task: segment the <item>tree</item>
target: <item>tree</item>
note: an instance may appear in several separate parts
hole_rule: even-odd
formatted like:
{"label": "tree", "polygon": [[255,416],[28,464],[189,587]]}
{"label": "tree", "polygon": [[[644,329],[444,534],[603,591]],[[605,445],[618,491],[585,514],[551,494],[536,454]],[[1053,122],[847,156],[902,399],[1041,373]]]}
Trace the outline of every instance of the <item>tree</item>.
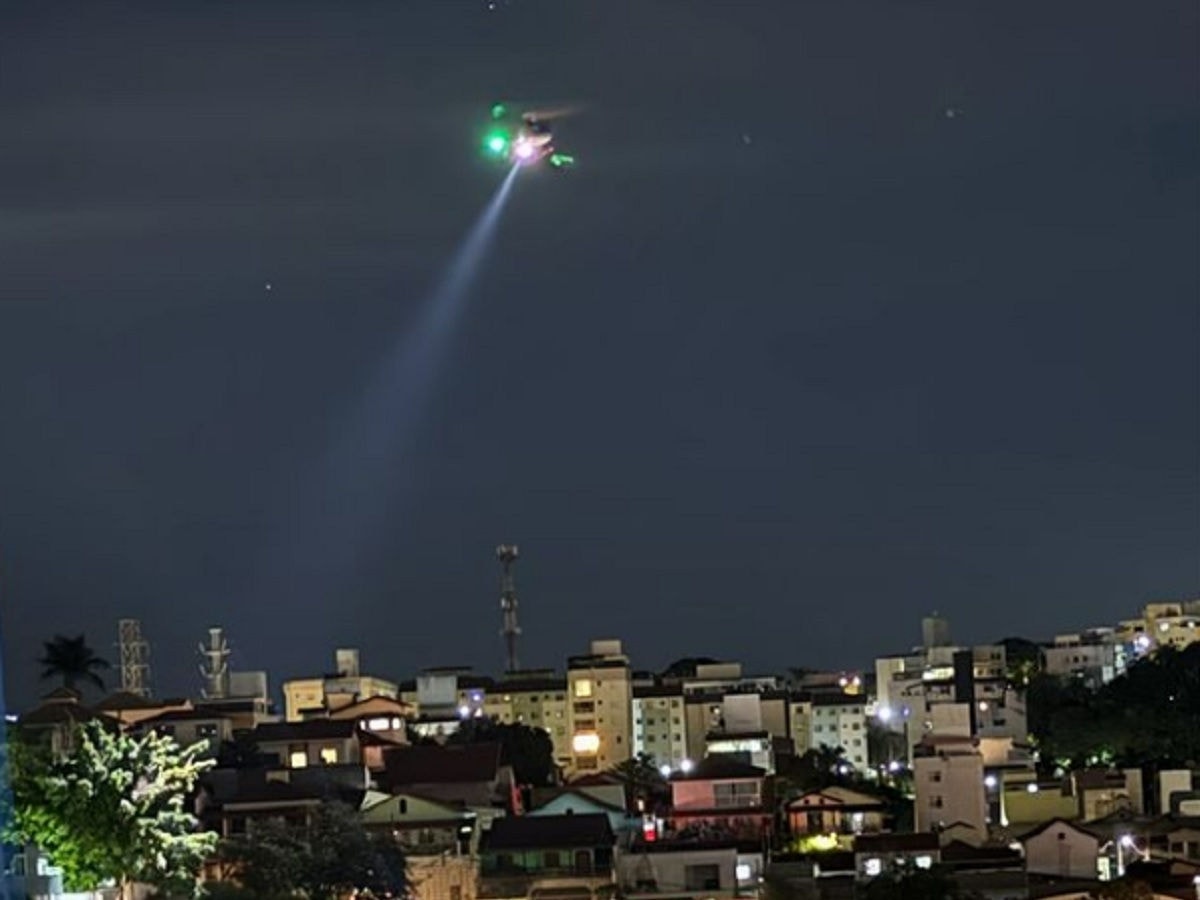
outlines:
{"label": "tree", "polygon": [[83,634],[72,638],[57,634],[51,641],[44,642],[44,653],[38,662],[43,666],[42,679],[56,679],[61,679],[63,687],[74,690],[79,683],[90,684],[101,690],[105,689],[105,683],[99,672],[110,668],[110,663],[96,655],[86,642]]}
{"label": "tree", "polygon": [[75,750],[69,756],[53,757],[42,747],[20,743],[12,744],[13,819],[10,836],[18,842],[35,844],[62,868],[67,888],[87,891],[108,878],[116,881],[127,895],[134,881],[167,888],[194,885],[196,873],[215,845],[215,835],[197,832],[198,821],[184,808],[200,773],[212,763],[196,759],[203,744],[182,751],[172,739],[151,733],[139,738],[116,732],[96,721],[81,725]]}
{"label": "tree", "polygon": [[236,876],[250,897],[256,900],[302,896],[314,900],[325,900],[353,892],[366,892],[383,897],[402,897],[407,895],[408,886],[403,852],[388,834],[372,834],[365,829],[356,811],[344,803],[330,802],[319,807],[310,821],[304,824],[290,824],[280,819],[265,819],[254,823],[249,835],[223,842],[218,856]]}
{"label": "tree", "polygon": [[657,801],[667,800],[670,792],[668,783],[656,764],[653,757],[643,752],[634,757],[616,764],[607,771],[625,784],[626,803],[634,803],[639,798],[646,802],[649,808],[654,808]]}
{"label": "tree", "polygon": [[1037,643],[1021,637],[1007,637],[999,642],[1005,648],[1006,675],[1009,685],[1024,689],[1030,682],[1044,667],[1044,653]]}
{"label": "tree", "polygon": [[544,729],[517,723],[497,723],[489,718],[467,719],[449,738],[447,744],[500,743],[502,761],[513,768],[514,778],[519,785],[542,786],[555,783],[557,774],[552,741]]}
{"label": "tree", "polygon": [[1181,651],[1167,645],[1130,665],[1123,675],[1094,690],[1081,681],[1041,675],[1031,681],[1028,691],[1029,726],[1044,764],[1091,765],[1110,762],[1125,766],[1191,766],[1200,760],[1200,730],[1193,724],[1200,719],[1200,643],[1193,643]]}

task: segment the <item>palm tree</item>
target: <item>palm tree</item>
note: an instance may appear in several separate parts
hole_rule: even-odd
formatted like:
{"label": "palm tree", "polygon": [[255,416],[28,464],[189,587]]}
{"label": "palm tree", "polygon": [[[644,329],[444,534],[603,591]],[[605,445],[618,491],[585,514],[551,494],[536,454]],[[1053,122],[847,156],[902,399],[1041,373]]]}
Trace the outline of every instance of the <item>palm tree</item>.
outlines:
{"label": "palm tree", "polygon": [[87,644],[83,634],[72,638],[57,634],[51,641],[44,642],[44,654],[39,661],[43,668],[42,679],[60,678],[65,688],[73,690],[78,683],[91,684],[103,691],[105,683],[98,671],[110,669],[110,665],[105,659],[97,656]]}

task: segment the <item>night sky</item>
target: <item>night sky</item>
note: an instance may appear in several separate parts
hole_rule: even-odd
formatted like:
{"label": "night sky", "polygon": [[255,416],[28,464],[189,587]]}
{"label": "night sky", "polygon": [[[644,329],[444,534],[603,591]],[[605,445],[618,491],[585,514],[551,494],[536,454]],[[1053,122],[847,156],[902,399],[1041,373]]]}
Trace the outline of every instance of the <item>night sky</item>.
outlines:
{"label": "night sky", "polygon": [[[211,624],[227,628],[238,668],[269,668],[273,682],[329,668],[335,646],[360,646],[366,670],[399,678],[427,665],[468,664],[493,672],[503,665],[495,544],[518,542],[524,664],[559,666],[591,637],[620,637],[643,668],[695,653],[744,660],[752,669],[858,665],[918,642],[920,615],[938,608],[963,640],[1043,636],[1132,616],[1145,601],[1200,592],[1200,67],[1194,2],[975,2],[960,0],[546,0],[237,3],[7,3],[0,15],[0,605],[9,699],[26,704],[43,690],[34,661],[46,637],[80,631],[112,658],[118,616],[142,617],[160,694],[196,691],[195,646]],[[574,173],[523,172],[461,319],[429,365],[427,393],[389,388],[386,373],[464,235],[504,175],[476,152],[489,105],[499,98],[581,107],[557,126],[560,146],[580,159]]]}

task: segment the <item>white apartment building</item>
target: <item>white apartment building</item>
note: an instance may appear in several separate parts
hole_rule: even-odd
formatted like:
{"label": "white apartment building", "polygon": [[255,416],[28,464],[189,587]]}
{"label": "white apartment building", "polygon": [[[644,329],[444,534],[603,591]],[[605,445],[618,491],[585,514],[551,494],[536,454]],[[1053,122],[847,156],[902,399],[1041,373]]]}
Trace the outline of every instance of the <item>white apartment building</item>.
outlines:
{"label": "white apartment building", "polygon": [[[810,704],[809,749],[818,749],[823,746],[831,748],[842,748],[847,762],[857,770],[865,770],[868,765],[866,698],[862,696],[830,695],[813,697]],[[795,717],[795,704],[793,704],[793,717]]]}
{"label": "white apartment building", "polygon": [[687,757],[687,726],[683,692],[680,686],[647,686],[634,688],[632,694],[633,720],[633,755],[643,754],[654,759],[657,765],[666,766],[673,770],[679,769]]}

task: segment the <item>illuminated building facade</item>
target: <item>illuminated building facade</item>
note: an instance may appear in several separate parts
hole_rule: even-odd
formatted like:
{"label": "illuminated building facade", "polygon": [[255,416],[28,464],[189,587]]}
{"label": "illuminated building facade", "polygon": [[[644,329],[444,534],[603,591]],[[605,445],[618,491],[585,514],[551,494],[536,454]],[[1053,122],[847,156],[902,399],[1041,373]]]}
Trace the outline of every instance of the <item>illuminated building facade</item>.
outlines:
{"label": "illuminated building facade", "polygon": [[571,738],[569,773],[584,773],[601,771],[630,758],[633,752],[632,703],[632,688],[629,662],[618,640],[592,640],[590,654],[569,658],[567,680],[568,728]]}

